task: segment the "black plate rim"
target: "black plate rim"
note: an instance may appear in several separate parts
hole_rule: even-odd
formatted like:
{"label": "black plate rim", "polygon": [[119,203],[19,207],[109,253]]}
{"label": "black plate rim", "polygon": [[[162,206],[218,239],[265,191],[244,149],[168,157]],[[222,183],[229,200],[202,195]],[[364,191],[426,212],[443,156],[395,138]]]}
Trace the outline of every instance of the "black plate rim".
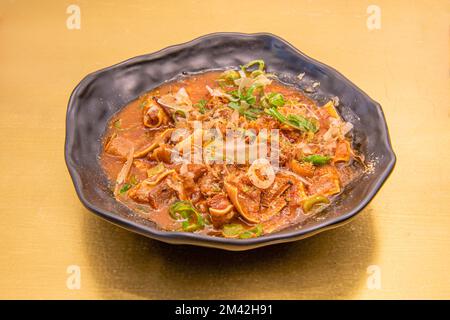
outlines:
{"label": "black plate rim", "polygon": [[[273,34],[267,32],[251,33],[225,32],[217,32],[208,34],[183,43],[170,46],[153,53],[136,56],[89,74],[81,80],[70,95],[66,117],[65,158],[66,165],[73,182],[77,195],[84,206],[97,215],[114,224],[147,237],[174,244],[186,244],[217,248],[236,251],[245,250],[268,245],[299,240],[336,227],[347,222],[365,208],[378,192],[393,170],[396,163],[396,156],[393,150],[388,128],[384,114],[380,104],[374,100],[333,67],[327,65],[308,56],[283,39]],[[127,219],[116,214],[99,208],[87,201],[81,189],[81,179],[72,160],[69,155],[69,150],[73,140],[71,134],[73,127],[72,119],[74,108],[74,102],[79,92],[91,83],[99,74],[128,64],[132,64],[164,54],[174,50],[182,49],[196,44],[209,38],[222,36],[246,38],[265,37],[273,38],[289,47],[308,62],[320,66],[355,89],[374,104],[383,122],[384,136],[379,138],[386,144],[389,161],[383,172],[378,176],[373,187],[366,197],[361,200],[353,209],[344,214],[337,217],[309,227],[293,230],[289,232],[269,234],[258,238],[242,239],[236,239],[216,237],[193,233],[159,230]]]}

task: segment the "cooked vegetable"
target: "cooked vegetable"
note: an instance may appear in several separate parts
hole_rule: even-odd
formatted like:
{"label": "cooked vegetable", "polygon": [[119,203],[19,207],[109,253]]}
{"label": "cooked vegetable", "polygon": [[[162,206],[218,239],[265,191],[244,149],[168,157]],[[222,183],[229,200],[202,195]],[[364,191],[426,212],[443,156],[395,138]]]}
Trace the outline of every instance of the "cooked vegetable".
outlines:
{"label": "cooked vegetable", "polygon": [[318,154],[314,154],[303,158],[303,161],[309,162],[315,165],[323,165],[328,163],[331,159],[331,157]]}
{"label": "cooked vegetable", "polygon": [[263,232],[263,228],[261,224],[259,224],[254,227],[254,228],[245,231],[239,235],[239,238],[244,239],[256,237],[259,237]]}
{"label": "cooked vegetable", "polygon": [[122,194],[126,192],[130,189],[132,185],[128,183],[125,183],[122,187],[119,192],[121,193],[119,194]]}
{"label": "cooked vegetable", "polygon": [[306,212],[310,211],[313,207],[314,205],[321,204],[329,204],[330,202],[328,198],[324,196],[320,195],[316,195],[309,198],[303,202],[303,210]]}
{"label": "cooked vegetable", "polygon": [[248,69],[255,65],[258,65],[258,69],[259,71],[263,71],[265,66],[265,62],[263,60],[257,59],[259,60],[255,60],[251,61],[245,65],[240,68],[244,71],[248,71]]}
{"label": "cooked vegetable", "polygon": [[205,107],[208,102],[206,99],[201,99],[195,106],[199,108],[199,112],[202,114],[205,114],[207,111],[206,107]]}
{"label": "cooked vegetable", "polygon": [[224,236],[230,238],[237,238],[246,239],[260,236],[263,232],[263,228],[261,224],[257,224],[257,225],[249,229],[244,228],[243,224],[239,224],[233,223],[235,224],[231,224],[225,225],[223,227],[223,232],[222,230]]}
{"label": "cooked vegetable", "polygon": [[250,107],[250,105],[245,102],[231,102],[227,105],[231,108],[238,111],[240,115],[246,116],[245,117],[249,120],[256,120],[258,116],[262,111],[259,109]]}
{"label": "cooked vegetable", "polygon": [[266,108],[273,107],[277,108],[278,107],[282,107],[285,103],[285,101],[283,95],[279,93],[273,92],[268,94],[263,97],[261,102],[262,106]]}
{"label": "cooked vegetable", "polygon": [[229,237],[237,237],[245,230],[242,224],[235,223],[233,224],[224,225],[222,233],[223,231],[224,236]]}
{"label": "cooked vegetable", "polygon": [[203,218],[200,214],[194,207],[191,202],[187,201],[178,201],[171,205],[169,209],[169,213],[172,218],[179,221],[182,221],[182,229],[185,231],[192,232],[203,228],[205,224]]}
{"label": "cooked vegetable", "polygon": [[268,160],[264,158],[259,158],[252,163],[248,170],[247,175],[253,184],[257,187],[261,189],[266,189],[271,186],[275,179],[275,172],[272,166]]}
{"label": "cooked vegetable", "polygon": [[225,70],[220,76],[218,80],[220,82],[225,83],[229,85],[233,85],[235,80],[239,79],[240,77],[239,73],[237,71],[233,70]]}
{"label": "cooked vegetable", "polygon": [[339,119],[340,117],[334,105],[333,101],[330,101],[326,103],[322,108],[324,108],[328,113],[331,117]]}
{"label": "cooked vegetable", "polygon": [[266,113],[279,121],[284,124],[292,127],[299,130],[304,131],[317,132],[318,129],[316,125],[310,120],[301,116],[292,114],[287,116],[287,117],[282,114],[275,107],[271,107],[264,110]]}

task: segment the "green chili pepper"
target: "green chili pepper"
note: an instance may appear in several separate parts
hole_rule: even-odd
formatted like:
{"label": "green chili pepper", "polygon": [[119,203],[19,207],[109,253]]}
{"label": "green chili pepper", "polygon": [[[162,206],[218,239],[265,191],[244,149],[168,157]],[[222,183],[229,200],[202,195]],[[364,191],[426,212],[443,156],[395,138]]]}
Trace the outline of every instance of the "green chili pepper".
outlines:
{"label": "green chili pepper", "polygon": [[178,221],[182,221],[182,229],[188,232],[192,232],[203,228],[205,224],[203,218],[200,214],[194,207],[191,202],[187,201],[178,201],[170,206],[169,211],[170,216],[174,219]]}
{"label": "green chili pepper", "polygon": [[322,203],[325,204],[329,204],[330,202],[328,198],[324,196],[320,195],[315,195],[317,196],[313,196],[304,201],[303,206],[304,211],[307,212],[311,210],[314,205]]}
{"label": "green chili pepper", "polygon": [[240,224],[236,224],[228,224],[223,226],[223,234],[227,237],[236,237],[244,231],[244,227]]}
{"label": "green chili pepper", "polygon": [[328,163],[331,159],[331,157],[318,154],[314,154],[303,158],[302,160],[308,162],[309,162],[315,165],[323,165]]}
{"label": "green chili pepper", "polygon": [[262,225],[258,224],[253,228],[244,232],[239,235],[239,238],[244,239],[252,238],[255,237],[259,237],[263,232],[263,230]]}
{"label": "green chili pepper", "polygon": [[231,238],[237,238],[246,239],[260,236],[263,232],[263,227],[259,224],[249,229],[245,229],[243,225],[241,224],[234,223],[232,224],[228,224],[223,226],[223,228],[222,232],[224,236]]}

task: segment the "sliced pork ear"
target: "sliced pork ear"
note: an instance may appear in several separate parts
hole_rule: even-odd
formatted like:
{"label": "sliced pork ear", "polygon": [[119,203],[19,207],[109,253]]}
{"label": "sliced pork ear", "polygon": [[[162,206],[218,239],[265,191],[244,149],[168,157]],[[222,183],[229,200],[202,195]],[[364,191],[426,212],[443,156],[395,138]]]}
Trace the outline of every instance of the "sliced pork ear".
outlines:
{"label": "sliced pork ear", "polygon": [[143,122],[146,127],[153,128],[157,128],[170,122],[170,119],[166,112],[164,111],[163,107],[157,104],[152,99],[151,102],[144,107],[143,112]]}
{"label": "sliced pork ear", "polygon": [[235,215],[234,207],[228,199],[227,195],[223,194],[218,194],[207,200],[207,203],[209,207],[209,211],[212,223],[215,227],[219,227],[225,224],[230,222]]}
{"label": "sliced pork ear", "polygon": [[148,203],[155,209],[159,209],[172,203],[177,200],[186,200],[187,198],[182,184],[177,177],[174,170],[167,170],[160,173],[156,176],[151,177],[142,181],[134,187],[128,192],[128,196],[136,202],[144,203]]}
{"label": "sliced pork ear", "polygon": [[239,190],[236,186],[230,184],[225,182],[224,186],[227,193],[231,201],[237,210],[246,221],[253,223],[260,223],[261,219],[259,212],[260,203],[258,198],[252,198],[248,195]]}
{"label": "sliced pork ear", "polygon": [[262,194],[261,201],[261,205],[265,207],[269,207],[271,203],[281,197],[284,192],[293,184],[292,179],[290,177],[279,174],[277,174],[273,183],[272,186],[265,190]]}
{"label": "sliced pork ear", "polygon": [[311,185],[308,186],[308,191],[310,195],[321,194],[319,195],[328,196],[339,193],[341,191],[339,174],[334,166],[329,165],[325,165],[318,168],[313,178],[312,177]]}
{"label": "sliced pork ear", "polygon": [[292,178],[281,174],[277,174],[274,182],[271,187],[263,191],[261,198],[261,220],[265,221],[269,220],[279,213],[287,204],[285,192],[293,185]]}
{"label": "sliced pork ear", "polygon": [[156,148],[151,152],[153,153],[147,157],[151,160],[167,163],[170,164],[172,161],[172,149],[166,144],[162,144]]}
{"label": "sliced pork ear", "polygon": [[169,205],[177,200],[177,192],[164,181],[156,185],[150,184],[145,180],[144,180],[128,192],[128,196],[132,199],[137,202],[143,203],[147,203],[154,209],[159,209]]}
{"label": "sliced pork ear", "polygon": [[155,149],[162,144],[166,143],[170,138],[171,135],[174,129],[172,128],[168,128],[170,129],[164,129],[162,132],[161,130],[155,131],[157,130],[153,131],[156,132],[160,135],[154,135],[157,136],[153,139],[152,143],[143,149],[135,152],[134,157],[134,158],[138,158],[146,156],[147,154]]}
{"label": "sliced pork ear", "polygon": [[200,188],[201,193],[205,196],[207,197],[211,197],[221,191],[221,189],[220,180],[210,171],[203,175],[198,179],[198,184]]}

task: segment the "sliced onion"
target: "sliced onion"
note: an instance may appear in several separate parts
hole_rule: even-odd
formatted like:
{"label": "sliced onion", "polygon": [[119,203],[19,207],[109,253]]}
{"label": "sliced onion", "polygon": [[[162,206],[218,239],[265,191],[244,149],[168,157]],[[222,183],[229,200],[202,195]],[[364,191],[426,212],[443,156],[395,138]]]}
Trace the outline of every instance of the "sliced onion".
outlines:
{"label": "sliced onion", "polygon": [[231,101],[236,100],[230,95],[218,89],[213,89],[207,85],[206,88],[212,97],[222,97],[226,98]]}
{"label": "sliced onion", "polygon": [[128,154],[127,159],[117,177],[116,182],[114,193],[116,195],[118,194],[120,189],[120,185],[125,182],[125,180],[128,175],[132,165],[134,157],[133,158],[134,152],[134,146],[132,146],[129,151]]}
{"label": "sliced onion", "polygon": [[[273,183],[275,179],[275,173],[274,169],[268,160],[264,158],[260,158],[255,160],[249,168],[247,174],[251,182],[257,187],[261,189],[266,189],[270,187]],[[262,180],[257,174],[256,171],[258,171],[262,175],[267,179]]]}
{"label": "sliced onion", "polygon": [[192,103],[186,90],[184,87],[181,87],[175,95],[176,100],[179,105],[183,105],[182,104],[192,107]]}

